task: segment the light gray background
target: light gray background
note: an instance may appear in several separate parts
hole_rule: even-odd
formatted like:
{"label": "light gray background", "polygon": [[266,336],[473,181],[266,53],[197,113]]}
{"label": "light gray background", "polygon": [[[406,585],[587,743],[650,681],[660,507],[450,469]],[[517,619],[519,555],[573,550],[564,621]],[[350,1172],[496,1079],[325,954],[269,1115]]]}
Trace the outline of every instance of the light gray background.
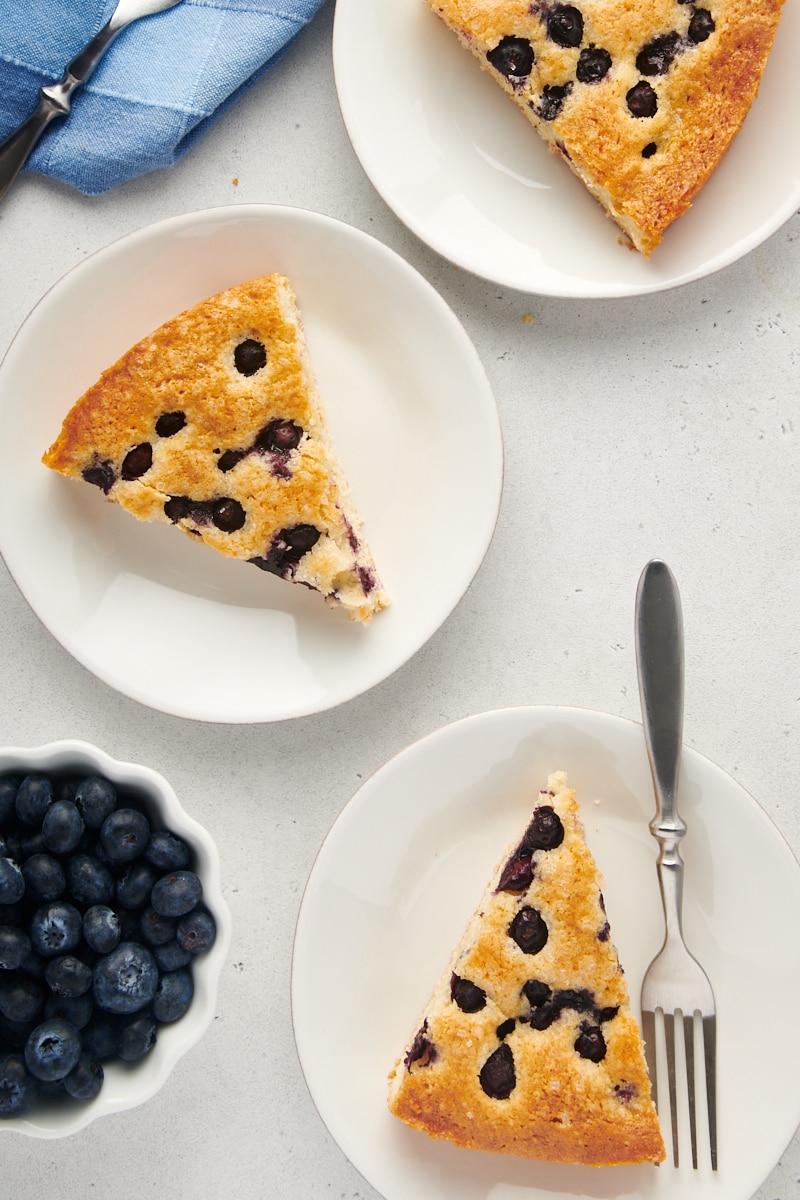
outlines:
{"label": "light gray background", "polygon": [[[211,1033],[178,1066],[158,1097],[135,1111],[98,1122],[75,1138],[50,1144],[4,1133],[0,1138],[0,1190],[5,1198],[142,1196],[376,1200],[376,1195],[341,1154],[316,1115],[295,1056],[289,1002],[291,943],[304,883],[325,833],[362,779],[410,742],[454,719],[490,708],[532,703],[573,705],[638,717],[631,619],[635,584],[647,558],[664,556],[680,581],[687,629],[686,738],[753,792],[797,852],[800,847],[800,737],[798,475],[800,336],[800,213],[750,256],[706,281],[643,299],[577,302],[522,295],[479,280],[439,259],[397,221],[368,182],[349,144],[336,101],[331,62],[332,3],[328,3],[280,64],[179,165],[92,200],[29,173],[18,181],[0,210],[0,353],[45,290],[90,253],[126,233],[168,216],[218,205],[268,201],[307,208],[342,219],[386,242],[427,276],[462,320],[485,365],[498,401],[506,448],[505,490],[496,536],[471,590],[436,636],[396,675],[352,703],[315,717],[265,726],[215,726],[163,716],[117,694],[86,672],[49,636],[0,567],[2,743],[25,746],[74,735],[162,771],[218,843],[236,931]],[[756,1200],[800,1198],[800,1140],[794,1140]],[[787,1014],[787,1037],[797,1037],[796,1014]]]}

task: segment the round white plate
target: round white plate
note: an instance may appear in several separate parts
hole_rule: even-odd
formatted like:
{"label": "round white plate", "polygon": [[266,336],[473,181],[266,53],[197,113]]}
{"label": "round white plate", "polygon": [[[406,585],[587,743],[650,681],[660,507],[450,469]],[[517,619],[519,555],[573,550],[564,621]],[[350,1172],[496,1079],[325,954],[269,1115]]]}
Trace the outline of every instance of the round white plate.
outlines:
{"label": "round white plate", "polygon": [[800,1123],[800,1043],[786,1019],[800,992],[800,943],[796,931],[800,902],[800,866],[761,808],[736,782],[698,753],[685,748],[679,802],[689,829],[683,848],[686,865],[685,928],[688,944],[712,978],[718,1011],[719,1170],[691,1165],[594,1169],[550,1164],[463,1150],[405,1127],[387,1111],[387,1076],[410,1035],[503,850],[526,823],[536,792],[553,770],[564,769],[577,792],[588,840],[603,874],[607,912],[636,1010],[643,973],[662,943],[663,926],[655,866],[657,847],[648,830],[654,803],[641,726],[623,719],[582,710],[528,707],[490,712],[447,726],[400,753],[365,783],[336,820],[310,874],[296,929],[292,991],[294,1026],[300,1060],[313,1099],[333,1138],[364,1177],[388,1200],[748,1200],[772,1169]]}
{"label": "round white plate", "polygon": [[[476,351],[454,314],[426,281],[401,258],[372,238],[335,220],[295,209],[253,204],[182,215],[129,235],[79,264],[44,297],[23,325],[0,368],[0,550],[20,589],[48,629],[83,664],[118,691],[171,714],[219,722],[271,721],[316,712],[354,697],[393,673],[435,632],[462,596],[483,559],[495,526],[502,484],[502,442],[495,403]],[[96,492],[50,472],[40,461],[71,405],[124,351],[166,319],[219,290],[272,271],[284,272],[294,285],[333,435],[392,605],[364,628],[331,609],[316,594],[214,553],[165,525],[140,523]]]}
{"label": "round white plate", "polygon": [[701,278],[738,259],[772,234],[800,206],[800,123],[796,119],[796,58],[800,45],[800,5],[787,3],[756,102],[733,146],[688,213],[677,221],[649,260],[619,244],[622,235],[564,163],[548,150],[521,113],[422,0],[337,0],[334,33],[334,70],[341,109],[352,144],[369,179],[393,211],[419,238],[450,261],[488,280],[526,292],[573,297],[614,297],[656,291]]}

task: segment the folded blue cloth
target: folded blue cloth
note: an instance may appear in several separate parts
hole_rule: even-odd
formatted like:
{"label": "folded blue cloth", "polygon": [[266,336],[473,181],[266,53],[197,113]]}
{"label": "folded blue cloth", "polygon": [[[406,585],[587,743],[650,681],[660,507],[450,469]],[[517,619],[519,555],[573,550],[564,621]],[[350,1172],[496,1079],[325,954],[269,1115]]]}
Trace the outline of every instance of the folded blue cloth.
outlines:
{"label": "folded blue cloth", "polygon": [[[119,33],[87,84],[75,92],[70,116],[52,122],[26,167],[62,180],[87,194],[96,195],[140,174],[174,163],[201,137],[211,124],[275,63],[325,0],[182,0],[176,7],[134,22]],[[0,0],[0,141],[37,106],[40,87],[60,80],[69,61],[109,21],[118,0]]]}

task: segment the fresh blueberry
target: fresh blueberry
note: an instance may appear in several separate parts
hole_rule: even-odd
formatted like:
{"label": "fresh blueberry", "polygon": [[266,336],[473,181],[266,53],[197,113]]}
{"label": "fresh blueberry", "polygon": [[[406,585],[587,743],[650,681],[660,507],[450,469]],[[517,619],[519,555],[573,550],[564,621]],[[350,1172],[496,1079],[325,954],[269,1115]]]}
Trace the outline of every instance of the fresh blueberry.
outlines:
{"label": "fresh blueberry", "polygon": [[50,855],[43,853],[30,856],[22,865],[22,872],[27,890],[37,900],[46,902],[59,899],[64,893],[66,886],[66,877],[62,864]]}
{"label": "fresh blueberry", "polygon": [[77,908],[68,902],[59,900],[40,906],[32,916],[29,927],[29,934],[34,951],[45,957],[54,957],[68,952],[75,948],[80,939],[82,930],[82,918]]}
{"label": "fresh blueberry", "polygon": [[516,1078],[514,1061],[512,1052],[508,1044],[504,1043],[488,1057],[479,1073],[479,1081],[484,1092],[490,1097],[496,1099],[507,1099],[516,1085]]}
{"label": "fresh blueberry", "polygon": [[193,982],[191,974],[183,969],[162,976],[157,987],[153,1002],[153,1014],[160,1023],[171,1023],[183,1016],[190,1006],[193,995]]}
{"label": "fresh blueberry", "polygon": [[198,910],[183,917],[178,926],[176,936],[178,943],[193,954],[197,954],[207,951],[213,944],[216,937],[216,927],[212,915],[204,910]]}
{"label": "fresh blueberry", "polygon": [[139,926],[139,933],[143,942],[149,946],[153,947],[166,944],[176,936],[177,928],[175,918],[166,917],[156,911],[152,906],[148,906],[141,915]]}
{"label": "fresh blueberry", "polygon": [[49,961],[45,973],[45,979],[52,993],[58,997],[71,998],[83,995],[89,990],[92,984],[92,969],[74,955],[63,955]]}
{"label": "fresh blueberry", "polygon": [[83,921],[83,937],[89,947],[100,954],[107,954],[119,944],[121,933],[121,924],[118,916],[114,909],[106,905],[97,904],[89,907],[84,914]]}
{"label": "fresh blueberry", "polygon": [[94,969],[93,988],[96,1003],[107,1012],[122,1014],[138,1012],[152,1001],[158,982],[158,969],[152,955],[146,946],[131,942],[122,942],[117,948],[99,960]]}
{"label": "fresh blueberry", "polygon": [[86,1026],[82,1031],[82,1041],[84,1050],[99,1060],[107,1060],[116,1054],[118,1035],[120,1024],[120,1018],[96,1008]]}
{"label": "fresh blueberry", "polygon": [[23,1056],[19,1054],[9,1054],[0,1060],[0,1119],[16,1118],[24,1115],[30,1111],[39,1095],[37,1083],[28,1070]]}
{"label": "fresh blueberry", "polygon": [[105,820],[117,807],[117,795],[115,787],[109,780],[99,776],[90,776],[80,781],[75,794],[75,802],[81,814],[86,825],[90,828],[99,829]]}
{"label": "fresh blueberry", "polygon": [[148,903],[152,888],[158,877],[158,872],[150,863],[137,860],[129,865],[116,881],[116,897],[119,904],[125,909],[134,910],[140,909]]}
{"label": "fresh blueberry", "polygon": [[76,805],[68,800],[57,800],[46,810],[42,823],[42,839],[45,850],[58,854],[69,854],[77,847],[84,830],[84,822]]}
{"label": "fresh blueberry", "polygon": [[0,777],[0,831],[7,831],[11,826],[15,817],[15,803],[17,791],[22,778],[13,774]]}
{"label": "fresh blueberry", "polygon": [[49,960],[32,950],[20,966],[20,972],[30,978],[42,983],[45,978],[46,965]]}
{"label": "fresh blueberry", "polygon": [[176,938],[163,945],[153,947],[152,952],[160,971],[166,973],[178,970],[188,965],[193,957],[192,953],[179,944]]}
{"label": "fresh blueberry", "polygon": [[80,780],[78,777],[70,776],[63,776],[55,779],[53,782],[54,795],[55,801],[65,800],[74,803]]}
{"label": "fresh blueberry", "polygon": [[183,870],[170,873],[157,881],[151,892],[151,903],[154,910],[163,916],[176,918],[186,915],[196,907],[202,897],[202,885],[197,875],[193,871]]}
{"label": "fresh blueberry", "polygon": [[41,830],[40,830],[19,839],[17,851],[16,861],[23,862],[28,858],[36,854],[45,852],[45,848]]}
{"label": "fresh blueberry", "polygon": [[126,1062],[134,1062],[139,1060],[149,1053],[157,1041],[157,1024],[153,1016],[148,1014],[142,1014],[131,1019],[122,1022],[118,1034],[116,1051],[119,1057]]}
{"label": "fresh blueberry", "polygon": [[43,1022],[33,1030],[26,1043],[24,1052],[25,1062],[31,1074],[40,1080],[49,1081],[62,1079],[77,1065],[81,1052],[81,1040],[80,1033],[71,1023],[58,1018],[54,1018]]}
{"label": "fresh blueberry", "polygon": [[3,857],[0,861],[0,904],[12,904],[21,899],[25,891],[25,881],[20,867],[11,858]]}
{"label": "fresh blueberry", "polygon": [[184,869],[188,866],[190,859],[190,852],[186,843],[181,839],[168,831],[160,830],[154,830],[143,855],[144,860],[159,871],[171,871]]}
{"label": "fresh blueberry", "polygon": [[104,1073],[102,1065],[97,1059],[87,1052],[82,1052],[75,1067],[64,1077],[63,1084],[65,1091],[73,1098],[77,1100],[86,1101],[93,1099],[101,1090],[104,1080]]}
{"label": "fresh blueberry", "polygon": [[5,1017],[0,1012],[0,1055],[11,1052],[23,1053],[25,1044],[32,1029],[39,1019],[39,1015],[30,1021],[15,1021]]}
{"label": "fresh blueberry", "polygon": [[107,904],[113,899],[115,892],[115,883],[108,869],[92,855],[78,853],[70,858],[66,867],[66,878],[68,892],[77,904],[86,907],[98,904]]}
{"label": "fresh blueberry", "polygon": [[93,998],[89,991],[82,995],[74,997],[63,997],[51,994],[45,998],[44,1008],[43,1012],[46,1019],[60,1018],[68,1021],[78,1029],[83,1030],[92,1017],[95,1010]]}
{"label": "fresh blueberry", "polygon": [[44,992],[37,982],[21,974],[15,972],[0,977],[0,1014],[13,1022],[31,1022],[39,1016],[44,1002]]}
{"label": "fresh blueberry", "polygon": [[53,790],[51,781],[47,776],[38,773],[25,776],[22,780],[17,791],[15,801],[15,809],[17,817],[22,824],[36,829],[40,828],[46,810],[53,803]]}
{"label": "fresh blueberry", "polygon": [[31,943],[26,933],[19,926],[5,925],[0,925],[0,970],[13,970],[21,966],[31,952]]}
{"label": "fresh blueberry", "polygon": [[104,819],[100,832],[100,843],[108,858],[115,863],[130,862],[142,853],[150,838],[150,826],[144,814],[138,810],[130,808],[122,808],[114,811]]}

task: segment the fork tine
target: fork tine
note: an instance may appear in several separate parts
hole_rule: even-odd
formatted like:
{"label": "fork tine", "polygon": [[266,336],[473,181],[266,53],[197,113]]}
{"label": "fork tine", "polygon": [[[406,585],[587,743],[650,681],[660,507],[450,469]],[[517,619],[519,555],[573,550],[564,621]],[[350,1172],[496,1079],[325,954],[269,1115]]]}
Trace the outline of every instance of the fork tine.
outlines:
{"label": "fork tine", "polygon": [[703,1016],[704,1057],[711,1161],[712,1169],[717,1171],[717,1140],[716,1117],[716,1017],[712,1016]]}
{"label": "fork tine", "polygon": [[684,1014],[683,1021],[685,1049],[691,1147],[693,1168],[697,1169],[698,1164],[697,1153],[697,1137],[695,1091],[694,1040],[694,1013],[690,1015]]}
{"label": "fork tine", "polygon": [[672,1133],[673,1157],[673,1165],[677,1168],[679,1164],[677,1099],[675,1052],[675,1025],[674,1014],[664,1012],[664,1020],[669,1096]]}
{"label": "fork tine", "polygon": [[645,1057],[646,1064],[651,1084],[652,1099],[655,1106],[658,1107],[657,1078],[656,1033],[656,1017],[655,1012],[648,1010],[643,1010],[641,1014]]}

